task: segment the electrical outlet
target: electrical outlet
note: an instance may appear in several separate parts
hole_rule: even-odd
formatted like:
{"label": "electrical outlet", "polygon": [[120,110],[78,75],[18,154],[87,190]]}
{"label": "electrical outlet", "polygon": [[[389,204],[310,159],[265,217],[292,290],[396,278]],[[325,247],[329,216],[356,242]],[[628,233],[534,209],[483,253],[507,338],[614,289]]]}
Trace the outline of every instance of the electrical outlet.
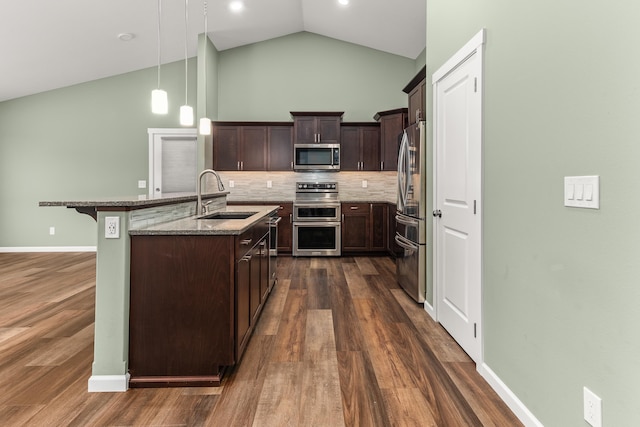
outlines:
{"label": "electrical outlet", "polygon": [[366,180],[362,180],[362,188],[367,188],[368,186],[368,181]]}
{"label": "electrical outlet", "polygon": [[272,188],[272,182],[271,180],[267,180],[267,188]]}
{"label": "electrical outlet", "polygon": [[51,235],[55,235],[55,227],[51,226],[49,229],[49,234]]}
{"label": "electrical outlet", "polygon": [[230,180],[228,181],[229,185],[230,188],[234,188],[235,184],[236,183],[232,180]]}
{"label": "electrical outlet", "polygon": [[596,395],[591,391],[585,387],[583,388],[584,406],[584,418],[591,426],[596,427],[602,427],[602,400]]}
{"label": "electrical outlet", "polygon": [[105,217],[105,238],[110,239],[115,239],[119,238],[119,217]]}
{"label": "electrical outlet", "polygon": [[141,189],[147,188],[146,187],[146,180],[139,180],[138,183],[138,188]]}

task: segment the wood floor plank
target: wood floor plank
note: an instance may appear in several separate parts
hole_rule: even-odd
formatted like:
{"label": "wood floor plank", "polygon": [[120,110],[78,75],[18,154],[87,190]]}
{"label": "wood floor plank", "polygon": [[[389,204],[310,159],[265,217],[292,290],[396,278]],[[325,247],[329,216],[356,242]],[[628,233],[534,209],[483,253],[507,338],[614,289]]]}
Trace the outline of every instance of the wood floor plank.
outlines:
{"label": "wood floor plank", "polygon": [[282,315],[271,360],[275,362],[294,362],[301,361],[303,356],[303,350],[306,325],[306,297],[307,291],[295,288],[290,290],[284,306]]}
{"label": "wood floor plank", "polygon": [[276,335],[280,324],[280,318],[286,301],[290,286],[290,279],[282,279],[275,285],[260,317],[261,317],[254,331],[254,335]]}
{"label": "wood floor plank", "polygon": [[418,427],[439,427],[431,412],[429,403],[417,388],[396,388],[392,389],[383,389],[382,392],[385,404],[387,407],[391,425],[395,426]]}
{"label": "wood floor plank", "polygon": [[309,310],[307,314],[304,351],[304,360],[309,361],[324,361],[328,360],[332,361],[336,361],[336,350],[335,339],[333,331],[333,319],[331,310]]}
{"label": "wood floor plank", "polygon": [[303,363],[303,369],[302,382],[300,390],[301,402],[300,400],[299,420],[296,425],[303,426],[326,426],[339,427],[345,425],[341,394],[337,356],[334,351],[333,357],[324,360],[315,358],[306,359]]}
{"label": "wood floor plank", "polygon": [[300,406],[302,378],[304,366],[303,362],[282,362],[278,363],[270,363],[265,381],[257,405],[257,410],[254,418],[253,425],[263,427],[298,426],[300,418]]}

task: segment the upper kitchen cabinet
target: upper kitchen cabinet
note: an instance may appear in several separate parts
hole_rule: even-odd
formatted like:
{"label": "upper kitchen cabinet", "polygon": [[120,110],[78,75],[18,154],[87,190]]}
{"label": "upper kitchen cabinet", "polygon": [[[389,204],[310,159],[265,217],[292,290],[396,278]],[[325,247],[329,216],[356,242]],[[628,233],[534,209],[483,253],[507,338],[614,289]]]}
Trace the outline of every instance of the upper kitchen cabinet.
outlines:
{"label": "upper kitchen cabinet", "polygon": [[343,112],[291,112],[294,122],[294,143],[340,143],[340,123],[342,119]]}
{"label": "upper kitchen cabinet", "polygon": [[378,171],[380,164],[380,127],[378,123],[344,123],[341,128],[341,165],[340,167],[342,171]]}
{"label": "upper kitchen cabinet", "polygon": [[272,125],[268,126],[268,147],[267,151],[268,159],[268,170],[273,171],[293,171],[293,126],[290,124],[283,124],[281,125]]}
{"label": "upper kitchen cabinet", "polygon": [[380,124],[380,171],[396,171],[399,148],[403,132],[407,125],[408,108],[401,108],[377,113],[374,117]]}
{"label": "upper kitchen cabinet", "polygon": [[410,125],[422,120],[426,120],[426,65],[407,85],[403,90],[404,92],[408,94],[408,102],[409,106],[408,113],[408,124]]}
{"label": "upper kitchen cabinet", "polygon": [[213,127],[213,163],[214,169],[222,171],[263,171],[267,170],[267,134],[268,126],[261,124],[243,124],[218,122],[214,122]]}

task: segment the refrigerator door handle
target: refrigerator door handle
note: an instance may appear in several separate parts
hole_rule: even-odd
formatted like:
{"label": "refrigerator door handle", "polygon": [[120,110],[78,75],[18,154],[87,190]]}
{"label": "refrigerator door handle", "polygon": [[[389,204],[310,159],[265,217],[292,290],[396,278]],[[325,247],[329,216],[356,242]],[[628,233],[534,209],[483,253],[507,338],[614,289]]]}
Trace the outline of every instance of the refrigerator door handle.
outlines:
{"label": "refrigerator door handle", "polygon": [[405,249],[410,250],[417,251],[419,248],[419,246],[409,240],[398,234],[395,235],[395,240],[397,244]]}
{"label": "refrigerator door handle", "polygon": [[419,224],[419,220],[407,217],[406,216],[396,215],[395,218],[398,223],[411,226],[418,226]]}
{"label": "refrigerator door handle", "polygon": [[398,168],[398,204],[397,209],[403,213],[406,202],[406,193],[407,185],[403,183],[403,180],[408,181],[409,176],[407,175],[406,164],[406,156],[408,140],[406,131],[405,131],[402,138],[400,147],[399,151]]}

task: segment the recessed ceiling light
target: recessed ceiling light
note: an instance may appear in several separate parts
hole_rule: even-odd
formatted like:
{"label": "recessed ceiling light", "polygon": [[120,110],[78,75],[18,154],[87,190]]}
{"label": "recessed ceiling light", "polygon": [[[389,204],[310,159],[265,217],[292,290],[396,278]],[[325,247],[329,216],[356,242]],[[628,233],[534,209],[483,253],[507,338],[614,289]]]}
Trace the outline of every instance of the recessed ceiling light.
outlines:
{"label": "recessed ceiling light", "polygon": [[117,35],[117,37],[118,39],[124,42],[126,42],[130,41],[135,38],[135,34],[131,33],[121,33]]}
{"label": "recessed ceiling light", "polygon": [[242,10],[244,7],[244,5],[242,1],[232,1],[229,5],[230,10],[234,12],[238,12]]}
{"label": "recessed ceiling light", "polygon": [[345,5],[345,6],[349,4],[349,0],[338,0],[338,1],[341,5]]}

